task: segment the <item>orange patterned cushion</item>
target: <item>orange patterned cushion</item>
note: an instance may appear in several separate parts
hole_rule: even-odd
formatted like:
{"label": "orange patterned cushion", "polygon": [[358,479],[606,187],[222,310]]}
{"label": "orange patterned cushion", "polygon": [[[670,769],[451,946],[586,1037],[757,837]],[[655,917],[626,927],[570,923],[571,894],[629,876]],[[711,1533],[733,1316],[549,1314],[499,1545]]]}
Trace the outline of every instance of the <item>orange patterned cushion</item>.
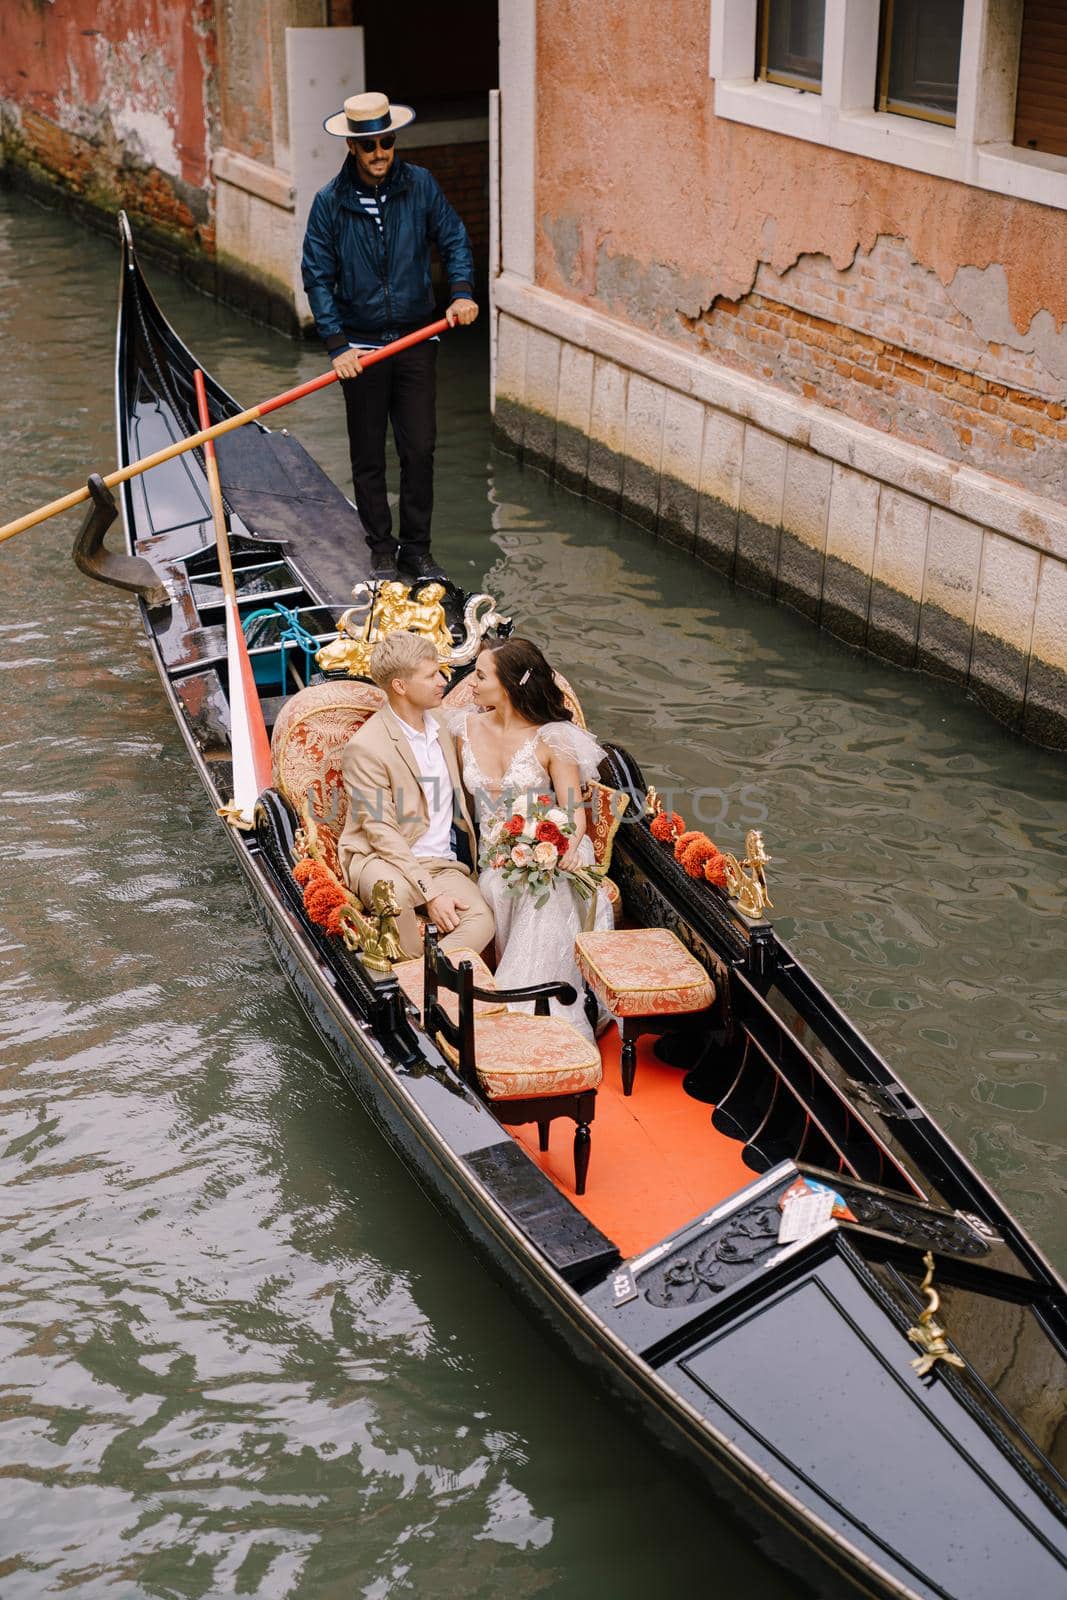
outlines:
{"label": "orange patterned cushion", "polygon": [[[392,969],[405,995],[422,1013],[424,1003],[424,964],[421,957],[395,964]],[[475,987],[492,990],[496,988],[495,978],[481,956],[469,949],[448,951],[448,961],[457,966],[462,960],[470,960],[473,966]],[[454,1023],[458,1018],[458,997],[452,992],[443,988],[438,991],[439,1004]],[[498,1014],[505,1010],[504,1003],[475,1000],[475,1016]]]}
{"label": "orange patterned cushion", "polygon": [[385,694],[376,686],[349,680],[332,680],[303,689],[285,701],[273,731],[271,743],[275,784],[299,813],[306,796],[318,821],[324,821],[338,834],[342,831],[347,813],[347,797],[341,771],[341,759],[346,742],[371,714],[385,704]]}
{"label": "orange patterned cushion", "polygon": [[[454,709],[473,704],[473,696],[474,676],[472,671],[445,694],[443,708]],[[585,728],[586,724],[580,703],[572,687],[562,674],[554,672],[555,679],[563,695],[564,701],[572,713],[574,720],[580,727]]]}
{"label": "orange patterned cushion", "polygon": [[629,797],[623,793],[599,782],[594,781],[590,786],[588,803],[586,808],[589,836],[593,844],[595,863],[605,867],[609,867],[614,838],[629,803]]}
{"label": "orange patterned cushion", "polygon": [[716,994],[711,978],[672,932],[657,927],[622,930],[596,930],[579,934],[575,942],[576,961],[585,982],[615,1017],[698,1012],[712,1005]]}
{"label": "orange patterned cushion", "polygon": [[478,1019],[475,1026],[475,1052],[478,1077],[484,1091],[490,1100],[509,1100],[540,1096],[572,1094],[596,1088],[602,1080],[602,1065],[598,1047],[561,1019],[511,1012]]}

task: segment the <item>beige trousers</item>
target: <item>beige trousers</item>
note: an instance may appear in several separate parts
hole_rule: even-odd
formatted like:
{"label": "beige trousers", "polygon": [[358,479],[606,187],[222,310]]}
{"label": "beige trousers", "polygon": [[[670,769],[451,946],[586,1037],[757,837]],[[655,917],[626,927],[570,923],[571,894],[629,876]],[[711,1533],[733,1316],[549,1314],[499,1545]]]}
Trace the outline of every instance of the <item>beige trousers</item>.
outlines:
{"label": "beige trousers", "polygon": [[[459,912],[459,925],[454,931],[440,938],[440,948],[445,951],[467,948],[481,953],[493,939],[494,917],[467,868],[454,860],[437,858],[421,861],[431,878],[434,892],[452,895],[466,904],[466,909]],[[415,911],[425,909],[417,891],[398,869],[377,857],[367,857],[360,868],[355,891],[365,906],[371,906],[374,883],[385,877],[392,885],[402,912],[398,919],[398,933],[405,956],[411,958],[421,955],[422,944]]]}

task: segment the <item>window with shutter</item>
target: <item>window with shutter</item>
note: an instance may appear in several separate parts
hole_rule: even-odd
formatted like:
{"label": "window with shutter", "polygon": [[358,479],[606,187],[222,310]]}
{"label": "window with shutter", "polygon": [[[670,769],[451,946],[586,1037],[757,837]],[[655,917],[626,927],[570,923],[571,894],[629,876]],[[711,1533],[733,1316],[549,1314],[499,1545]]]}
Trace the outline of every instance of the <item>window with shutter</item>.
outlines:
{"label": "window with shutter", "polygon": [[1061,0],[1024,0],[1014,135],[1013,142],[1016,146],[1067,157],[1067,9]]}

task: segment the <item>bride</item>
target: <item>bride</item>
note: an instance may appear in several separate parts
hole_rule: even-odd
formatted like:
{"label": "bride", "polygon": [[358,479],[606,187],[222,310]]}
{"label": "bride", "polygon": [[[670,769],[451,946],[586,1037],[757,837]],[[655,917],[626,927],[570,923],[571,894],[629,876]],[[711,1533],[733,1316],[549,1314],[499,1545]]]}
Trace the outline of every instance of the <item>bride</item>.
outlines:
{"label": "bride", "polygon": [[[447,723],[456,740],[464,785],[473,801],[478,829],[507,816],[511,805],[521,796],[552,792],[558,805],[572,816],[576,831],[559,863],[565,869],[593,864],[594,854],[580,792],[595,776],[606,753],[590,734],[575,723],[547,661],[537,645],[520,637],[484,645],[473,672],[473,705],[449,713]],[[573,983],[579,995],[570,1008],[552,999],[551,1011],[591,1037],[582,999],[583,984],[573,955],[575,936],[586,926],[588,907],[564,875],[552,886],[547,902],[538,909],[531,894],[509,894],[500,871],[484,868],[477,885],[495,915],[496,980],[502,989],[558,980]],[[605,891],[596,891],[595,928],[611,928],[613,914]],[[532,1010],[531,1003],[513,1009]]]}

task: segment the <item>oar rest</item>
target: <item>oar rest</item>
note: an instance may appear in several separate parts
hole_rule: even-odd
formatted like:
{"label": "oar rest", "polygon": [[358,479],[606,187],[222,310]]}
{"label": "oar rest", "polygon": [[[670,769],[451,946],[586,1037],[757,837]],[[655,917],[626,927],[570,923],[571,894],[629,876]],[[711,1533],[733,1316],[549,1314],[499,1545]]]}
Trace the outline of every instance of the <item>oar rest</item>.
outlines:
{"label": "oar rest", "polygon": [[621,1070],[624,1095],[631,1095],[636,1067],[636,1039],[644,1033],[664,1033],[713,1005],[717,994],[711,977],[672,931],[661,928],[638,928],[619,930],[595,930],[578,934],[575,943],[575,958],[588,993],[617,1020],[622,1039]]}
{"label": "oar rest", "polygon": [[[573,1147],[576,1195],[584,1195],[590,1154],[590,1126],[595,1114],[596,1090],[603,1076],[598,1047],[565,1022],[548,1014],[549,1000],[557,997],[565,1004],[575,1003],[574,987],[565,983],[547,983],[511,990],[475,984],[475,961],[460,952],[457,966],[438,947],[435,927],[426,930],[422,968],[423,1026],[470,1087],[490,1103],[499,1121],[507,1127],[537,1122],[540,1150],[548,1150],[550,1122],[563,1115],[576,1124]],[[502,1009],[507,1003],[532,1002],[536,1008],[533,1015]]]}
{"label": "oar rest", "polygon": [[288,698],[280,710],[271,738],[272,764],[275,784],[299,817],[306,801],[319,827],[320,838],[336,860],[336,843],[347,817],[348,801],[340,767],[345,745],[367,718],[386,703],[384,692],[372,684],[340,679],[313,685]]}

